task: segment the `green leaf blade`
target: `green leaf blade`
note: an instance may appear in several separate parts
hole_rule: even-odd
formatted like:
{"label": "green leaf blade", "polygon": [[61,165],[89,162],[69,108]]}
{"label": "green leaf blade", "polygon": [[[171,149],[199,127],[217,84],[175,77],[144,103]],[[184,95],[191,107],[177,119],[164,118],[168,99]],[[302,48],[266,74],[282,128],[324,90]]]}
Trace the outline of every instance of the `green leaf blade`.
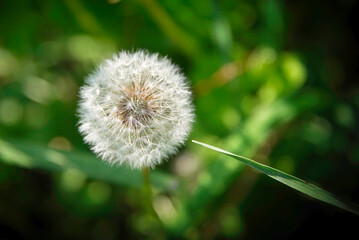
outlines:
{"label": "green leaf blade", "polygon": [[[141,187],[143,184],[143,177],[141,171],[137,170],[132,170],[124,166],[116,167],[112,167],[98,159],[92,154],[87,152],[75,151],[66,152],[49,148],[45,145],[27,141],[15,140],[6,140],[0,138],[0,162],[11,165],[32,169],[40,169],[58,172],[74,169],[81,172],[91,179],[98,180],[122,186],[131,187]],[[177,184],[177,179],[170,175],[160,171],[154,171],[151,175],[151,181],[156,188],[163,190],[172,190]]]}
{"label": "green leaf blade", "polygon": [[355,204],[345,200],[341,199],[333,194],[317,186],[296,177],[286,173],[274,168],[254,161],[254,160],[238,155],[229,152],[219,148],[194,140],[191,141],[195,143],[210,149],[221,153],[236,159],[247,165],[288,186],[311,197],[335,206],[353,213],[359,216],[359,206]]}

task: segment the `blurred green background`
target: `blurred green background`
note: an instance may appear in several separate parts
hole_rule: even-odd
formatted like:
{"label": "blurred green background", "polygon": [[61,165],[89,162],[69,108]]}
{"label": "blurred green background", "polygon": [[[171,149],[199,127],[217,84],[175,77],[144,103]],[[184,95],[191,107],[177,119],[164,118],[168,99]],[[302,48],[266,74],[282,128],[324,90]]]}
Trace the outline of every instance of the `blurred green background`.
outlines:
{"label": "blurred green background", "polygon": [[353,225],[359,226],[358,217],[331,206],[308,198],[242,165],[234,160],[188,142],[177,155],[151,173],[154,195],[154,207],[160,221],[145,211],[141,172],[120,168],[109,168],[94,156],[83,142],[77,130],[76,106],[78,90],[86,76],[103,60],[119,50],[143,49],[169,56],[187,75],[193,87],[197,118],[190,139],[195,139],[259,161],[314,183],[346,199],[359,203],[359,134],[358,33],[354,23],[358,18],[356,1],[305,1],[243,0],[239,1],[201,0],[134,0],[50,0],[1,0],[0,5],[0,239],[276,239],[302,239],[310,233],[313,238],[328,235],[357,233]]}

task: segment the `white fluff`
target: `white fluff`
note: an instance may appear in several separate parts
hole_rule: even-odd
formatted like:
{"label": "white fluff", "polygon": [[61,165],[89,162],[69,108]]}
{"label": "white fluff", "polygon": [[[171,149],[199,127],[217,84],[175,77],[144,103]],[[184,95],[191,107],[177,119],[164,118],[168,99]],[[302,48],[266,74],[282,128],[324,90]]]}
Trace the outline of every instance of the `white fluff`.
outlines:
{"label": "white fluff", "polygon": [[170,155],[176,152],[178,146],[184,143],[189,134],[194,117],[194,111],[192,103],[192,95],[185,77],[177,66],[173,65],[168,59],[143,51],[131,52],[121,51],[110,59],[106,60],[91,74],[85,79],[85,85],[81,87],[80,94],[81,99],[79,104],[78,111],[80,117],[79,130],[83,135],[86,142],[90,144],[93,151],[105,161],[113,165],[120,165],[124,164],[137,169],[145,167],[154,168]]}

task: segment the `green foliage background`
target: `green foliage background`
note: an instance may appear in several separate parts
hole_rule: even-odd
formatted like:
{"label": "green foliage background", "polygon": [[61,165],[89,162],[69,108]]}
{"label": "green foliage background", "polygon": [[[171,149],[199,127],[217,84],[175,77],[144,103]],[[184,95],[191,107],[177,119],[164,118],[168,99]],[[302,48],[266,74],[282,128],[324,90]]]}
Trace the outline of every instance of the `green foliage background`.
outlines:
{"label": "green foliage background", "polygon": [[141,173],[124,168],[110,168],[97,159],[84,143],[76,128],[76,110],[77,94],[85,76],[91,72],[97,64],[118,50],[145,49],[168,56],[184,70],[193,88],[197,115],[191,138],[249,157],[309,181],[348,199],[359,202],[359,130],[357,125],[359,114],[359,89],[358,84],[356,35],[351,25],[354,3],[318,2],[311,4],[298,1],[229,1],[209,0],[183,1],[145,0],[85,0],[32,0],[0,1],[0,238],[11,239],[286,239],[301,239],[309,231],[319,236],[324,231],[329,234],[355,231],[348,223],[359,223],[355,216],[319,202],[311,200],[245,167],[236,161],[188,142],[177,155],[151,173],[154,192],[154,207],[159,217],[159,221],[144,210],[144,199]]}

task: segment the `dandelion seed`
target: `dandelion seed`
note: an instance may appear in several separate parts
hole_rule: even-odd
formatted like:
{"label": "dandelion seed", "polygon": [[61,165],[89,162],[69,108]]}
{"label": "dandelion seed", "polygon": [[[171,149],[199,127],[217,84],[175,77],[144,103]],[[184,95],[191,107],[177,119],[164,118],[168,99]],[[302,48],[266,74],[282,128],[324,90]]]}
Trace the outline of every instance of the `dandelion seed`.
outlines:
{"label": "dandelion seed", "polygon": [[91,147],[93,151],[105,161],[112,165],[127,165],[133,168],[153,168],[174,153],[180,145],[184,143],[189,134],[194,117],[191,92],[184,76],[178,67],[174,65],[166,58],[161,57],[156,54],[151,54],[144,51],[132,52],[121,51],[110,59],[105,61],[91,74],[85,79],[85,84],[80,91],[80,100],[78,111],[80,117],[79,130],[83,135],[85,140]]}

